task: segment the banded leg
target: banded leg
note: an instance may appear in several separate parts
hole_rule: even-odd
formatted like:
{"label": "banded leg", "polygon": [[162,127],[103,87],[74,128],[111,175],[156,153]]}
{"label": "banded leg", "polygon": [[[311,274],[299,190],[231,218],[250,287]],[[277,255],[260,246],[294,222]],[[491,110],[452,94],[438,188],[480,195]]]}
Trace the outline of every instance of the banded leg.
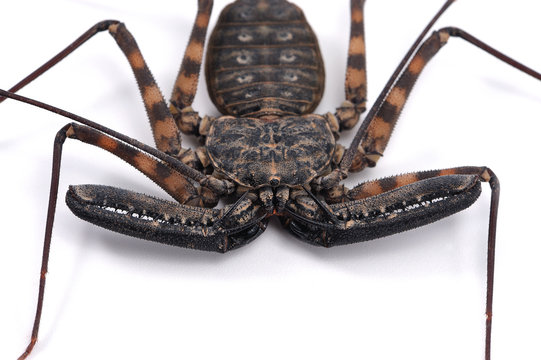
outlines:
{"label": "banded leg", "polygon": [[172,116],[169,110],[166,102],[141,53],[135,40],[123,23],[110,25],[109,31],[127,58],[135,76],[151,126],[156,145],[159,150],[173,156],[182,158],[181,140],[178,129]]}
{"label": "banded leg", "polygon": [[345,86],[346,101],[340,107],[336,109],[336,116],[340,124],[340,129],[350,129],[354,127],[359,120],[361,113],[365,111],[366,107],[367,91],[366,66],[366,52],[364,30],[364,6],[365,0],[351,0],[350,6],[351,16],[350,40],[348,53],[347,68]]}
{"label": "banded leg", "polygon": [[[221,222],[219,227],[215,225],[225,211],[178,204],[173,202],[156,199],[129,191],[98,185],[71,186],[66,196],[66,201],[71,210],[78,216],[90,222],[114,231],[149,240],[184,247],[210,251],[225,252],[246,244],[262,233],[266,225],[265,214],[248,199],[242,208],[251,210],[239,215],[237,210],[232,217],[233,221]],[[37,306],[30,342],[18,360],[24,360],[29,356],[37,342],[43,306],[44,295],[58,191],[63,144],[68,137],[80,140],[104,149],[120,157],[137,168],[178,200],[191,203],[197,195],[191,182],[161,162],[93,128],[72,123],[65,126],[57,133],[54,143],[52,172],[41,267]],[[2,92],[6,96],[17,99],[13,94]]]}
{"label": "banded leg", "polygon": [[[178,158],[192,167],[202,168],[193,151],[181,148],[181,140],[178,129],[161,92],[141,53],[135,40],[124,24],[114,20],[107,20],[97,23],[63,50],[10,89],[12,93],[19,90],[37,78],[74,51],[95,35],[105,30],[109,31],[126,57],[133,71],[142,96],[157,148],[161,151]],[[6,98],[0,97],[0,102]]]}
{"label": "banded leg", "polygon": [[76,139],[88,144],[93,145],[105,150],[122,159],[140,171],[163,189],[177,201],[182,204],[200,207],[213,207],[217,205],[219,198],[217,194],[205,187],[196,187],[195,182],[174,170],[169,166],[155,158],[125,143],[89,127],[73,123],[66,132],[67,136],[72,139]]}
{"label": "banded leg", "polygon": [[[492,189],[489,222],[487,261],[486,335],[485,340],[485,359],[490,360],[490,352],[494,274],[496,222],[499,198],[499,182],[494,173],[486,167],[461,167],[448,169],[405,174],[360,184],[351,190],[341,192],[340,188],[335,188],[334,199],[329,199],[337,202],[328,206],[328,210],[324,212],[311,196],[297,196],[286,208],[289,216],[283,221],[292,233],[311,244],[328,247],[370,240],[394,234],[428,224],[467,208],[476,201],[481,191],[481,182],[488,182]],[[331,211],[332,219],[326,212]]]}
{"label": "banded leg", "polygon": [[199,126],[202,120],[198,113],[193,110],[191,106],[197,90],[204,51],[205,40],[213,4],[213,0],[198,0],[198,10],[188,45],[186,49],[170,100],[170,110],[176,120],[178,127],[183,133],[199,135]]}
{"label": "banded leg", "polygon": [[487,177],[482,174],[485,168],[471,167],[459,167],[453,168],[408,173],[366,182],[360,184],[351,189],[349,189],[343,185],[340,185],[324,192],[324,200],[329,204],[345,203],[352,201],[361,200],[395,190],[403,186],[413,184],[425,180],[443,176],[454,175],[478,175],[482,180]]}
{"label": "banded leg", "polygon": [[345,171],[359,171],[366,167],[373,167],[384,152],[396,123],[416,81],[428,62],[447,42],[450,37],[458,37],[463,39],[523,72],[541,81],[541,74],[519,63],[489,46],[471,35],[460,29],[452,27],[447,27],[434,32],[417,51],[406,66],[398,79],[394,82],[385,96],[380,103],[376,103],[370,111],[355,137],[350,147],[344,156],[341,169]]}
{"label": "banded leg", "polygon": [[199,184],[204,187],[208,187],[213,192],[220,196],[231,194],[235,191],[236,187],[232,182],[224,179],[219,179],[203,173],[187,165],[178,159],[145,144],[137,140],[124,135],[92,121],[82,117],[50,105],[19,95],[0,89],[0,95],[18,101],[41,108],[70,119],[96,130],[104,134],[113,139],[119,140],[142,152],[158,159],[175,171],[189,179]]}
{"label": "banded leg", "polygon": [[410,59],[429,31],[435,23],[450,6],[456,0],[447,0],[441,8],[426,26],[410,48],[402,60],[393,73],[364,120],[358,130],[348,149],[344,153],[344,147],[340,146],[336,148],[340,150],[337,155],[336,159],[339,164],[331,173],[317,178],[312,182],[312,186],[318,191],[326,190],[335,188],[341,180],[347,177],[349,171],[359,171],[368,166],[375,166],[375,162],[372,158],[375,156],[377,160],[382,153],[363,152],[359,144],[364,137],[374,115],[385,101],[390,90],[394,85],[404,69],[410,61]]}

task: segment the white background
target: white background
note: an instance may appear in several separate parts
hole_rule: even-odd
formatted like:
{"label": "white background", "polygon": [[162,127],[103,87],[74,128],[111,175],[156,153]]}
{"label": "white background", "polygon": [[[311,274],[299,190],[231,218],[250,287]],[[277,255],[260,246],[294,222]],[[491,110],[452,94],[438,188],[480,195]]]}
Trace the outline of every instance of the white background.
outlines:
{"label": "white background", "polygon": [[[273,220],[264,234],[250,245],[225,256],[163,246],[108,232],[74,218],[62,201],[68,184],[89,183],[109,184],[164,197],[168,196],[132,168],[104,151],[73,141],[66,142],[42,327],[32,359],[483,359],[486,238],[490,192],[487,184],[479,201],[464,212],[424,228],[372,242],[330,249],[315,248],[294,239]],[[539,230],[539,125],[541,121],[541,83],[515,70],[461,40],[453,38],[425,70],[377,167],[352,176],[349,184],[402,172],[465,165],[489,165],[499,176],[502,188],[498,236],[494,313],[493,359],[541,359],[539,282],[541,249]],[[34,316],[54,134],[67,120],[13,101],[0,104],[0,162],[3,170],[0,194],[0,359],[15,359],[26,346]],[[105,1],[9,1],[0,12],[0,89],[10,87],[98,21],[112,17],[124,21],[136,39],[166,97],[170,94],[196,11],[196,0]],[[110,36],[103,32],[20,93],[90,118],[152,145],[151,132],[128,64]],[[539,4],[530,0],[464,0],[456,2],[436,26],[460,26],[503,52],[541,71]],[[369,98],[372,102],[412,42],[444,0],[368,0],[365,8]],[[297,0],[319,37],[327,72],[326,92],[317,112],[333,111],[342,100],[349,29],[349,1]],[[217,115],[202,81],[194,106],[202,113]],[[216,0],[212,24],[227,1]]]}

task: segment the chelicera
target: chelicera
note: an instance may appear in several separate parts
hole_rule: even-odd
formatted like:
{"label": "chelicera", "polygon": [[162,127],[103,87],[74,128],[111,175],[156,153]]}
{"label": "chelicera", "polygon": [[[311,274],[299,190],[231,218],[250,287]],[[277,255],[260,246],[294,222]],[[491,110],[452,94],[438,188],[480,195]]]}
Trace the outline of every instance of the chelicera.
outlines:
{"label": "chelicera", "polygon": [[[223,10],[207,46],[205,73],[211,99],[223,115],[218,117],[201,115],[191,107],[197,89],[212,1],[200,0],[194,27],[169,104],[159,90],[133,37],[124,25],[117,21],[99,22],[58,55],[7,91],[1,91],[0,95],[39,106],[74,120],[59,131],[55,141],[53,172],[37,310],[31,341],[20,359],[27,358],[37,341],[57,194],[62,146],[67,138],[76,139],[103,149],[121,158],[145,174],[177,201],[172,202],[121,189],[97,185],[70,186],[66,196],[67,205],[79,218],[111,230],[160,243],[200,250],[226,252],[247,244],[265,231],[269,218],[276,216],[292,234],[311,244],[328,247],[375,239],[430,223],[469,207],[480,194],[482,182],[489,182],[492,192],[488,241],[487,321],[485,358],[490,359],[490,350],[495,238],[499,185],[496,175],[487,167],[462,167],[410,173],[363,183],[350,189],[339,183],[350,174],[375,165],[383,154],[396,123],[416,80],[429,60],[453,37],[459,37],[541,81],[540,74],[511,59],[458,28],[443,28],[425,38],[434,23],[453,2],[448,0],[418,37],[361,123],[351,144],[345,147],[337,142],[340,132],[355,127],[366,108],[366,82],[363,13],[364,0],[351,0],[351,28],[345,100],[333,113],[313,114],[322,96],[324,80],[323,62],[316,37],[299,8],[284,0],[237,0]],[[108,30],[126,56],[137,80],[153,132],[156,149],[81,117],[15,94],[96,34]],[[195,150],[182,147],[180,133],[198,136],[203,145]],[[230,200],[224,207],[217,207],[219,199]]]}

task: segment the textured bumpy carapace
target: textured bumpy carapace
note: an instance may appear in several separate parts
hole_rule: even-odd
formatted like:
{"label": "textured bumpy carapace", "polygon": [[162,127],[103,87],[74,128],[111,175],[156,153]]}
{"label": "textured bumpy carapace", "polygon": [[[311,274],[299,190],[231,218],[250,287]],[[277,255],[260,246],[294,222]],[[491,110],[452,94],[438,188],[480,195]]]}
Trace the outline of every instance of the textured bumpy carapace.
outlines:
{"label": "textured bumpy carapace", "polygon": [[[486,360],[490,358],[490,349],[496,225],[499,190],[498,178],[484,165],[409,173],[366,182],[349,189],[340,183],[349,173],[375,166],[385,150],[395,125],[416,81],[431,58],[453,37],[462,39],[541,81],[540,74],[502,54],[461,29],[450,27],[427,34],[437,20],[454,0],[448,0],[415,41],[368,112],[348,147],[338,144],[339,132],[355,127],[366,108],[366,79],[363,0],[351,0],[351,24],[344,100],[333,113],[313,114],[323,95],[325,72],[317,38],[299,7],[285,0],[236,0],[223,10],[208,43],[205,70],[210,97],[222,116],[201,116],[192,107],[200,76],[207,31],[213,4],[212,0],[199,0],[197,16],[169,103],[161,93],[134,38],[123,23],[111,19],[96,24],[56,56],[7,91],[0,90],[0,102],[9,98],[35,105],[73,120],[57,133],[53,155],[53,170],[36,315],[30,343],[19,359],[25,359],[36,345],[41,316],[60,173],[62,148],[66,139],[74,139],[101,148],[126,161],[152,180],[176,201],[167,201],[126,190],[100,185],[70,186],[66,196],[67,206],[80,218],[111,230],[147,240],[194,249],[223,252],[241,247],[263,233],[270,217],[276,216],[292,234],[311,244],[328,247],[366,241],[422,226],[467,208],[479,197],[482,182],[489,182],[492,192],[488,240],[486,327]],[[107,30],[126,57],[136,79],[150,123],[156,149],[99,124],[62,110],[15,94],[94,36]],[[198,136],[201,146],[195,149],[183,148],[181,133]],[[227,199],[225,207],[216,207],[220,199]]]}
{"label": "textured bumpy carapace", "polygon": [[221,112],[228,115],[250,117],[297,115],[309,113],[315,109],[322,97],[324,86],[324,66],[316,36],[307,22],[301,9],[286,1],[238,1],[227,6],[222,12],[209,40],[205,70],[210,97]]}

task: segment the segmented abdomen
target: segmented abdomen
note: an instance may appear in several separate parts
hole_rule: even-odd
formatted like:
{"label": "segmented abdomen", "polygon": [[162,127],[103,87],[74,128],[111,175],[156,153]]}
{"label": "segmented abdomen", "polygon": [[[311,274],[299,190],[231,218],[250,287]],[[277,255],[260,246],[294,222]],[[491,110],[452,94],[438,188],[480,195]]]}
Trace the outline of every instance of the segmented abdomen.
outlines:
{"label": "segmented abdomen", "polygon": [[291,115],[308,113],[314,110],[322,96],[324,84],[324,68],[316,36],[306,21],[301,9],[284,0],[238,0],[223,10],[209,42],[206,64],[206,76],[210,97],[222,113],[227,115],[258,117],[266,115]]}

